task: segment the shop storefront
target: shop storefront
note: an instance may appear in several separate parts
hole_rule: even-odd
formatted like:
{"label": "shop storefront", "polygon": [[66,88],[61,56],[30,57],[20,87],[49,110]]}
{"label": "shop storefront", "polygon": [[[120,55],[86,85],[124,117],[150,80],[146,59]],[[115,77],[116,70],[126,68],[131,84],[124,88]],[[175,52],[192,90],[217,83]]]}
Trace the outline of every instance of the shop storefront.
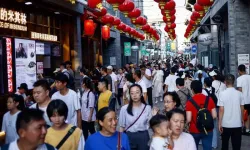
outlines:
{"label": "shop storefront", "polygon": [[[0,11],[0,87],[0,119],[1,117],[6,105],[6,95],[10,93],[14,93],[21,83],[27,83],[29,89],[32,89],[34,83],[37,79],[38,75],[41,74],[45,77],[54,77],[53,71],[58,68],[61,62],[69,60],[73,62],[73,67],[82,65],[74,60],[80,60],[76,58],[82,54],[77,52],[81,50],[81,40],[78,39],[78,34],[77,27],[80,26],[80,18],[81,14],[72,10],[66,9],[65,10],[61,7],[54,5],[49,5],[43,1],[34,3],[31,5],[27,5],[23,2],[18,2],[14,0],[1,2]],[[62,1],[67,5],[72,5],[72,9],[74,7],[70,2]]]}

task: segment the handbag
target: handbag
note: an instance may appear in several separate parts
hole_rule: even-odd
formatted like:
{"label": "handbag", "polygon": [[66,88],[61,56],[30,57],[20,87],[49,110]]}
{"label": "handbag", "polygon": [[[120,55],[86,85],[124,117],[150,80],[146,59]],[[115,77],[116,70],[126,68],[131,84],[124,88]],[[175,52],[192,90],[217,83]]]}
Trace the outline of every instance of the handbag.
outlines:
{"label": "handbag", "polygon": [[133,126],[139,119],[143,113],[146,107],[146,105],[145,105],[141,113],[140,114],[132,124],[128,127],[127,126],[127,130],[126,128],[124,132],[128,132],[126,131]]}

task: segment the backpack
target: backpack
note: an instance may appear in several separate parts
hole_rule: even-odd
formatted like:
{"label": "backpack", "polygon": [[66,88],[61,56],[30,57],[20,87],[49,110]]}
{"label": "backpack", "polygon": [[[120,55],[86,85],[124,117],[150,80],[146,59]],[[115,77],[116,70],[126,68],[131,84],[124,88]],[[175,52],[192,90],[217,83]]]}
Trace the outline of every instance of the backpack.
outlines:
{"label": "backpack", "polygon": [[116,96],[112,93],[112,94],[109,100],[109,108],[115,111],[116,101],[117,100]]}
{"label": "backpack", "polygon": [[212,93],[211,93],[206,89],[204,89],[207,93],[209,97],[211,97],[213,100],[216,106],[217,106],[218,99],[216,95],[215,94],[215,90],[216,89],[212,88]]}
{"label": "backpack", "polygon": [[67,71],[65,71],[64,74],[69,77],[69,80],[67,84],[67,88],[72,89],[70,90],[75,90],[75,81],[73,76]]}
{"label": "backpack", "polygon": [[209,96],[207,96],[205,102],[204,108],[200,108],[200,106],[198,106],[198,105],[192,98],[189,100],[194,106],[197,109],[198,113],[197,111],[196,125],[197,129],[202,133],[208,134],[209,129],[210,130],[213,130],[214,126],[214,122],[211,112],[207,109],[209,101]]}
{"label": "backpack", "polygon": [[[98,95],[94,93],[93,93],[95,97],[94,108],[96,111],[97,113],[98,109]],[[89,91],[87,95],[87,103],[86,108],[89,108],[89,96],[90,92],[91,92],[93,91]]]}
{"label": "backpack", "polygon": [[[45,143],[44,143],[46,146],[47,150],[55,150],[55,149],[52,145]],[[9,150],[10,143],[8,144],[6,144],[1,147],[0,148],[2,150]]]}

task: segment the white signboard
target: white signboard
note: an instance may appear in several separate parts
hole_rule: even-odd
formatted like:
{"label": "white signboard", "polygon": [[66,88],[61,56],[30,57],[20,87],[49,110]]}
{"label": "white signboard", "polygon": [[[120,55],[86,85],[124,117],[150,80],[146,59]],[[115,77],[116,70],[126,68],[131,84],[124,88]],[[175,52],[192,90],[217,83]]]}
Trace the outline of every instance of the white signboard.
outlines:
{"label": "white signboard", "polygon": [[242,64],[246,66],[246,73],[249,74],[249,54],[238,54],[238,66]]}
{"label": "white signboard", "polygon": [[45,51],[44,53],[45,50],[44,45],[45,47],[44,43],[38,43],[37,41],[36,46],[36,54],[39,55],[44,55]]}
{"label": "white signboard", "polygon": [[35,45],[35,41],[31,40],[17,39],[15,39],[15,50],[16,68],[16,87],[19,87],[21,83],[25,83],[27,84],[29,89],[33,89],[33,85],[36,80],[36,60]]}
{"label": "white signboard", "polygon": [[110,57],[110,65],[114,66],[115,64],[116,66],[116,57]]}
{"label": "white signboard", "polygon": [[202,45],[206,46],[211,45],[213,41],[213,37],[211,33],[207,33],[199,35],[198,40],[198,42]]}

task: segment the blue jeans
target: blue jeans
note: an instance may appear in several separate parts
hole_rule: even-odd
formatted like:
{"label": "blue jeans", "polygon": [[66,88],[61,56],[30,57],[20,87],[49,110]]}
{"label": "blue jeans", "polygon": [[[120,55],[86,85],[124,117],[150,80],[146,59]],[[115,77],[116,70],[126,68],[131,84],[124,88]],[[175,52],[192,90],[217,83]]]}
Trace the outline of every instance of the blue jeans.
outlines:
{"label": "blue jeans", "polygon": [[200,141],[201,139],[202,143],[203,150],[212,150],[212,144],[213,132],[211,131],[212,132],[208,132],[207,136],[205,133],[197,133],[199,134],[191,133],[191,134],[193,137],[195,141],[197,148],[197,150],[198,150],[199,141]]}

